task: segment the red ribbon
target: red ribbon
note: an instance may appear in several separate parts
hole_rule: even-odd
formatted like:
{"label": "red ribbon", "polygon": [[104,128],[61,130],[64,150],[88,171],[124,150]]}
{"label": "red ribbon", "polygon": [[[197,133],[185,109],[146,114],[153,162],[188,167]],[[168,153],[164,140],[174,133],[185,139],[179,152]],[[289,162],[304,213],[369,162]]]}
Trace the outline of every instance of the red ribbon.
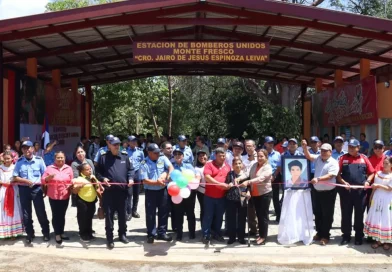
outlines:
{"label": "red ribbon", "polygon": [[12,217],[14,216],[14,194],[15,192],[13,186],[7,186],[5,194],[4,205],[4,209],[7,215],[7,216]]}

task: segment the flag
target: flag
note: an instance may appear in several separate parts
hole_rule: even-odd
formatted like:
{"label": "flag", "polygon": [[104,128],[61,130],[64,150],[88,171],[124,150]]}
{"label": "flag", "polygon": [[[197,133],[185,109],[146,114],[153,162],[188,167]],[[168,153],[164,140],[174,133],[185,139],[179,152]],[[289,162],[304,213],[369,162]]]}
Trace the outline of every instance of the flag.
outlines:
{"label": "flag", "polygon": [[45,150],[47,144],[50,143],[49,131],[49,127],[47,117],[46,115],[45,117],[42,129],[41,144],[41,148]]}

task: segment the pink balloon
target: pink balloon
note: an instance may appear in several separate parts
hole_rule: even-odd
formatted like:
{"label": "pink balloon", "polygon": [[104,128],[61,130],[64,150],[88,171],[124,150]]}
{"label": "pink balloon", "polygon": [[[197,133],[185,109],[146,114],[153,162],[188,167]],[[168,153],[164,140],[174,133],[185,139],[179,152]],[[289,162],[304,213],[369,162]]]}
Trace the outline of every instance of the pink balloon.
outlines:
{"label": "pink balloon", "polygon": [[197,179],[193,179],[192,181],[188,183],[188,187],[193,190],[197,189],[199,186],[200,182],[201,181]]}
{"label": "pink balloon", "polygon": [[174,204],[178,204],[182,202],[183,198],[179,195],[175,196],[172,197],[172,201]]}

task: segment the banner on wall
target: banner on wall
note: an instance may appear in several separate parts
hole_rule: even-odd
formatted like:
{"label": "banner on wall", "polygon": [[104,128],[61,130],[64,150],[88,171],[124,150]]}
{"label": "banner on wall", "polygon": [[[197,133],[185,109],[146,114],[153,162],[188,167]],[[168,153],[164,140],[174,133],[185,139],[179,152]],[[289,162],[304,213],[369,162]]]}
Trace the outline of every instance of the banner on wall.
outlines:
{"label": "banner on wall", "polygon": [[377,124],[378,120],[377,109],[377,96],[376,81],[375,77],[372,76],[357,82],[352,83],[330,90],[318,93],[312,96],[312,110],[313,126],[324,127],[367,124]]}
{"label": "banner on wall", "polygon": [[56,88],[50,84],[44,82],[30,77],[26,77],[21,83],[21,99],[20,132],[20,137],[28,137],[33,141],[41,142],[42,134],[42,126],[46,116],[49,126],[50,142],[57,140],[58,143],[54,151],[64,151],[66,155],[67,159],[72,159],[75,146],[80,140],[81,134],[80,121],[80,109],[81,97],[79,93],[70,91],[67,89]]}

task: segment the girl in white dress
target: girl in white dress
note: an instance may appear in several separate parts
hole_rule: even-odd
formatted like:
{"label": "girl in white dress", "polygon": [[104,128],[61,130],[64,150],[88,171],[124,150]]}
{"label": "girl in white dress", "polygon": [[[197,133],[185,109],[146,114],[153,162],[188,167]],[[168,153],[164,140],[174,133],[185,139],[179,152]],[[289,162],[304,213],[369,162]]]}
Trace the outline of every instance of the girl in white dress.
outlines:
{"label": "girl in white dress", "polygon": [[385,157],[383,164],[383,171],[379,171],[375,176],[374,184],[372,185],[373,191],[371,199],[371,203],[367,218],[366,219],[363,232],[377,242],[372,243],[372,248],[375,249],[382,245],[383,245],[384,250],[389,250],[392,242],[392,168],[392,157]]}
{"label": "girl in white dress", "polygon": [[0,166],[0,180],[1,184],[0,193],[0,239],[10,238],[14,238],[22,235],[23,231],[22,223],[21,208],[19,197],[19,191],[18,186],[11,184],[12,174],[13,174],[14,166],[12,163],[13,158],[11,152],[5,151],[3,156],[4,160],[4,164]]}

